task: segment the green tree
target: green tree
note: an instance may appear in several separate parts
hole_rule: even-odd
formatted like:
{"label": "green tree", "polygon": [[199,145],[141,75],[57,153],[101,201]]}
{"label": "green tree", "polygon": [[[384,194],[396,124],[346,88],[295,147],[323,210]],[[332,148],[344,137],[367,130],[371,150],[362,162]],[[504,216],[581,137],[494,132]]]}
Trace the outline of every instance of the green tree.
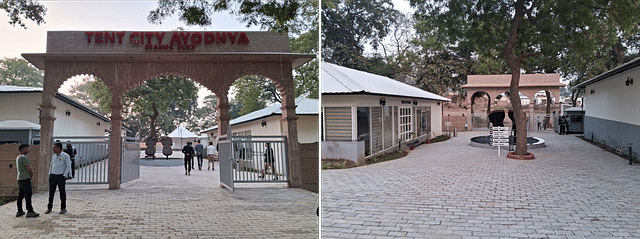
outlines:
{"label": "green tree", "polygon": [[298,1],[293,1],[289,0],[283,1],[256,1],[258,0],[240,2],[224,0],[215,1],[189,0],[187,1],[158,1],[158,8],[150,12],[147,18],[151,23],[161,24],[162,20],[177,13],[180,19],[188,25],[193,25],[206,26],[210,25],[212,20],[209,16],[215,12],[228,11],[232,14],[240,16],[241,21],[246,23],[247,27],[255,25],[280,32],[288,32],[290,25],[287,23],[296,17],[300,4]]}
{"label": "green tree", "polygon": [[[593,55],[604,41],[613,45],[619,36],[628,36],[632,33],[637,34],[637,24],[640,20],[636,13],[640,7],[640,3],[632,0],[608,1],[573,0],[541,1],[532,0],[500,1],[491,0],[477,1],[438,1],[410,0],[411,6],[417,9],[415,16],[423,26],[419,32],[436,34],[436,38],[453,46],[467,47],[477,52],[485,52],[490,51],[499,52],[509,68],[509,72],[512,76],[509,98],[513,106],[517,129],[516,155],[523,155],[527,154],[526,135],[526,117],[519,99],[519,83],[521,71],[529,69],[524,60],[533,56],[554,59],[579,55],[587,58]],[[558,64],[552,62],[536,67],[541,71],[553,69],[557,66],[566,67],[577,62],[562,61]]]}
{"label": "green tree", "polygon": [[0,61],[0,85],[28,86],[33,87],[42,87],[44,79],[44,71],[38,69],[25,60],[20,58],[6,58]]}
{"label": "green tree", "polygon": [[0,8],[6,11],[10,19],[8,23],[14,26],[17,24],[26,29],[27,28],[24,22],[26,20],[31,20],[35,22],[39,25],[46,22],[44,20],[44,16],[46,13],[46,8],[40,4],[36,1],[30,0],[4,0],[0,4]]}
{"label": "green tree", "polygon": [[366,45],[370,45],[375,51],[380,44],[390,31],[390,26],[397,15],[397,10],[393,9],[393,5],[391,0],[377,0],[373,1],[363,0],[346,1],[336,0],[334,1],[322,2],[322,53],[324,61],[351,68],[366,71],[366,57],[364,57],[364,53]]}

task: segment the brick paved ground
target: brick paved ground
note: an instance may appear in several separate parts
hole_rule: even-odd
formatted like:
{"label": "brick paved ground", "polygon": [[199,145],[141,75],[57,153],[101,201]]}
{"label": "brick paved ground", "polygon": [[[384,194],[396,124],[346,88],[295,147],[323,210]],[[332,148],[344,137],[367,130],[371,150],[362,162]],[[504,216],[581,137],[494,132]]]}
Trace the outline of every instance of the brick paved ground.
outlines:
{"label": "brick paved ground", "polygon": [[184,176],[184,167],[148,167],[142,166],[140,179],[122,185],[121,189],[108,191],[108,185],[92,186],[68,185],[67,194],[67,214],[60,215],[60,200],[57,192],[53,213],[45,215],[48,193],[44,192],[35,194],[33,198],[35,211],[42,215],[37,218],[14,217],[17,210],[15,202],[0,207],[0,238],[84,238],[88,237],[101,238],[317,238],[319,233],[316,212],[318,204],[318,194],[299,189],[269,188],[250,189],[246,188],[237,190],[233,193],[219,187],[219,171],[194,171],[191,176]]}
{"label": "brick paved ground", "polygon": [[640,165],[629,166],[627,161],[578,139],[575,135],[561,136],[551,133],[532,133],[547,140],[548,147],[529,150],[538,158],[531,161],[515,160],[497,156],[497,150],[469,147],[469,137],[487,132],[461,132],[458,137],[445,142],[420,146],[402,159],[344,170],[323,170],[322,175],[322,238],[640,238]]}

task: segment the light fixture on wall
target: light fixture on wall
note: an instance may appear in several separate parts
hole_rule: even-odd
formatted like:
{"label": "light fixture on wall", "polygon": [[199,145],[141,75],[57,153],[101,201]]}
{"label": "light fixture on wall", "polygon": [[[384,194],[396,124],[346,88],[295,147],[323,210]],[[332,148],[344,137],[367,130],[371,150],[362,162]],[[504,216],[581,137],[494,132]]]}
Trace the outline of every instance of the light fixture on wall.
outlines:
{"label": "light fixture on wall", "polygon": [[386,105],[386,101],[384,97],[382,97],[379,101],[379,102],[381,106],[385,106]]}
{"label": "light fixture on wall", "polygon": [[632,85],[633,83],[633,79],[631,77],[627,77],[627,80],[625,82],[626,86]]}
{"label": "light fixture on wall", "polygon": [[66,110],[65,114],[66,116],[70,116],[71,113],[70,110]]}
{"label": "light fixture on wall", "polygon": [[437,105],[440,105],[442,103],[438,102],[437,101]]}
{"label": "light fixture on wall", "polygon": [[265,120],[262,120],[261,122],[261,126],[264,127],[266,127],[267,123]]}
{"label": "light fixture on wall", "polygon": [[102,124],[99,122],[98,121],[96,125],[99,126]]}
{"label": "light fixture on wall", "polygon": [[594,94],[595,92],[594,88],[593,90],[592,88],[590,91],[590,94]]}
{"label": "light fixture on wall", "polygon": [[413,105],[416,106],[418,105],[418,101],[415,99],[414,98]]}

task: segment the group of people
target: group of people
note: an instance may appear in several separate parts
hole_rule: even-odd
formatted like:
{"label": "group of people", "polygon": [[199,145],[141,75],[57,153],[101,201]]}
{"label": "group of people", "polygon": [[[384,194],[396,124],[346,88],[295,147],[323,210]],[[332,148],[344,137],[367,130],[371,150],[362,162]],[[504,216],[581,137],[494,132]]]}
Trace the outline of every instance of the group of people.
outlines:
{"label": "group of people", "polygon": [[[185,175],[191,175],[191,171],[194,170],[194,155],[198,161],[198,168],[201,172],[203,163],[204,151],[204,146],[200,142],[200,140],[196,140],[197,144],[194,146],[192,146],[192,142],[187,142],[187,145],[183,146],[182,152],[184,155],[184,159]],[[209,146],[207,146],[206,150],[208,162],[208,169],[215,170],[215,166],[214,161],[217,153],[216,148],[213,144],[213,142],[209,142]]]}
{"label": "group of people", "polygon": [[[60,214],[64,214],[67,212],[66,207],[66,199],[65,180],[73,177],[73,171],[72,156],[66,152],[68,151],[75,156],[76,151],[68,141],[67,148],[63,149],[62,143],[57,141],[52,148],[53,152],[51,159],[49,171],[49,195],[47,207],[45,214],[51,213],[53,208],[53,204],[56,188],[60,191],[61,209]],[[29,144],[21,144],[18,148],[20,154],[16,159],[17,178],[19,190],[17,205],[18,213],[17,211],[16,218],[26,214],[26,217],[37,217],[40,215],[34,211],[32,203],[32,186],[31,179],[34,175],[30,162],[27,156],[29,152]],[[26,201],[26,207],[27,213],[24,212],[22,205],[23,200]]]}

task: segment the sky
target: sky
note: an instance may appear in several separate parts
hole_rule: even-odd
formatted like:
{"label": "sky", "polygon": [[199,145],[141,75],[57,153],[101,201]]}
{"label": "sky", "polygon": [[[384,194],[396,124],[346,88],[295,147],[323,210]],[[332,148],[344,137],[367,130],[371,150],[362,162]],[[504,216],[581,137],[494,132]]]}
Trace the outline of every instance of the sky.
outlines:
{"label": "sky", "polygon": [[[21,53],[45,53],[47,31],[73,30],[78,31],[91,30],[136,31],[171,31],[176,30],[180,27],[187,31],[235,31],[239,30],[252,31],[260,31],[260,27],[247,28],[244,23],[238,21],[237,16],[233,16],[227,12],[217,12],[212,17],[212,25],[206,27],[192,26],[187,26],[175,16],[166,19],[159,25],[149,23],[147,19],[149,12],[157,7],[157,0],[138,1],[62,1],[39,0],[38,2],[46,7],[45,24],[38,25],[32,21],[26,20],[26,30],[18,25],[13,26],[8,23],[9,19],[5,11],[0,11],[0,51],[0,59],[21,57]],[[393,0],[395,8],[405,13],[414,11],[409,7],[409,0]],[[73,77],[65,82],[59,91],[67,94],[72,85],[82,82],[81,77]],[[198,103],[202,104],[203,97],[212,93],[204,88],[199,93]]]}
{"label": "sky", "polygon": [[[242,23],[237,20],[237,16],[233,16],[227,12],[215,13],[212,17],[212,25],[205,27],[188,27],[175,16],[165,19],[160,26],[148,22],[147,17],[151,11],[157,8],[157,1],[56,1],[38,0],[40,4],[44,5],[47,10],[44,19],[46,23],[39,25],[29,20],[25,21],[27,30],[18,25],[14,26],[8,23],[9,19],[6,12],[0,10],[0,59],[21,57],[21,53],[46,53],[46,39],[47,31],[73,30],[78,31],[91,30],[136,31],[173,31],[181,27],[186,31],[202,31],[206,30],[213,31],[261,31],[259,27],[248,28]],[[59,91],[68,95],[69,87],[81,81],[79,76],[66,81]],[[199,103],[202,103],[202,99],[211,92],[205,89],[199,92]]]}

